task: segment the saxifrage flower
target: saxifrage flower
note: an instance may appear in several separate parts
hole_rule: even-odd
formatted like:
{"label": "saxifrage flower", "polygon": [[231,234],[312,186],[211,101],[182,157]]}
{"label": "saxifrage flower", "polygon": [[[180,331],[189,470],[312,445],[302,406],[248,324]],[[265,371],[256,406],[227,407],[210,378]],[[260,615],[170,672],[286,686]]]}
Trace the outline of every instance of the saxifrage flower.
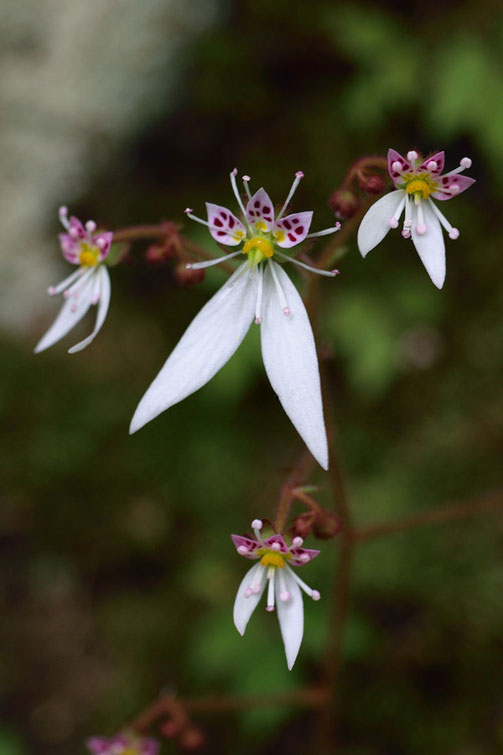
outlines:
{"label": "saxifrage flower", "polygon": [[160,745],[158,741],[152,738],[148,738],[140,737],[132,733],[124,732],[109,738],[98,736],[90,738],[86,743],[88,750],[94,755],[158,755],[160,751]]}
{"label": "saxifrage flower", "polygon": [[288,546],[281,534],[273,534],[265,539],[261,537],[263,522],[257,519],[252,522],[255,539],[232,534],[232,539],[239,555],[258,562],[247,572],[238,589],[234,605],[234,623],[240,634],[244,635],[246,627],[267,586],[267,596],[266,611],[273,612],[276,608],[286,654],[288,669],[292,668],[297,657],[303,637],[304,621],[302,590],[316,601],[320,599],[320,592],[312,589],[300,579],[291,566],[298,567],[303,566],[319,555],[319,550],[303,549],[303,539],[295,536]]}
{"label": "saxifrage flower", "polygon": [[296,246],[307,238],[334,233],[340,225],[315,233],[309,233],[313,213],[309,211],[284,215],[289,203],[303,175],[298,171],[286,200],[278,214],[263,187],[251,195],[248,176],[242,177],[249,201],[244,206],[236,185],[236,169],[231,174],[231,184],[243,217],[243,221],[225,207],[207,203],[208,221],[200,219],[187,210],[188,216],[207,226],[213,238],[221,244],[241,248],[221,258],[191,265],[194,270],[245,254],[246,260],[196,316],[140,402],[132,419],[130,432],[134,432],[165,410],[182,400],[206,384],[231,357],[243,340],[253,320],[261,326],[261,343],[263,360],[269,380],[287,414],[313,455],[324,469],[328,468],[328,452],[321,397],[319,371],[315,345],[310,323],[301,297],[283,269],[275,260],[290,261],[317,274],[333,277],[337,272],[320,270],[286,255],[282,250]]}
{"label": "saxifrage flower", "polygon": [[364,217],[358,231],[358,247],[364,257],[383,239],[391,228],[397,228],[403,211],[404,215],[402,237],[411,238],[420,257],[433,283],[439,288],[443,286],[446,270],[444,241],[442,227],[446,230],[451,239],[458,239],[460,230],[453,227],[434,203],[433,199],[444,201],[458,195],[474,183],[474,179],[459,174],[463,171],[471,167],[472,161],[467,156],[462,159],[459,167],[442,175],[445,160],[443,150],[424,160],[415,150],[408,151],[406,159],[392,148],[388,152],[388,170],[396,188],[373,204]]}
{"label": "saxifrage flower", "polygon": [[77,217],[68,217],[67,207],[60,207],[59,216],[66,232],[59,235],[62,253],[67,261],[78,267],[74,272],[59,284],[48,289],[48,293],[53,296],[62,292],[65,301],[55,321],[35,347],[35,353],[41,352],[55,344],[80,322],[92,305],[98,305],[95,327],[90,335],[69,349],[69,353],[74,353],[83,349],[92,342],[104,323],[110,302],[111,290],[109,274],[104,261],[110,251],[113,233],[108,231],[97,231],[96,223],[90,219],[84,226]]}

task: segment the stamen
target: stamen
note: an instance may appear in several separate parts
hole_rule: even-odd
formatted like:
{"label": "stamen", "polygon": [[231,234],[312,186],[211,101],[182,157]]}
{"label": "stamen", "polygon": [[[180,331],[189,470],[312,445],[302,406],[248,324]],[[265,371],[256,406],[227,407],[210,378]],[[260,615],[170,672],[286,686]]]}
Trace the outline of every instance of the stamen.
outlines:
{"label": "stamen", "polygon": [[280,543],[276,542],[275,542],[271,544],[270,548],[274,551],[279,551],[281,550],[281,546]]}
{"label": "stamen", "polygon": [[304,177],[304,173],[302,171],[298,171],[295,175],[295,178],[285,201],[278,215],[276,216],[275,221],[276,222],[281,219],[299,184],[301,179]]}
{"label": "stamen", "polygon": [[299,586],[307,595],[311,597],[315,600],[319,600],[321,596],[319,592],[309,587],[303,580],[299,578],[295,571],[293,571],[290,567],[286,565],[285,568],[289,570],[289,572],[293,577]]}
{"label": "stamen", "polygon": [[248,555],[249,551],[248,547],[244,545],[242,545],[237,548],[237,550],[238,554],[243,556]]}
{"label": "stamen", "polygon": [[61,282],[55,286],[49,286],[48,291],[49,295],[53,296],[59,294],[71,285],[71,283],[82,275],[82,270],[83,269],[79,268],[76,270]]}
{"label": "stamen", "polygon": [[102,250],[106,247],[107,243],[106,239],[103,238],[99,238],[96,242],[96,246],[101,250]]}
{"label": "stamen", "polygon": [[431,206],[434,212],[437,216],[441,224],[445,229],[448,233],[449,237],[453,240],[459,238],[460,233],[458,229],[453,227],[447,219],[434,203],[432,201]]}
{"label": "stamen", "polygon": [[227,260],[242,254],[241,250],[229,254],[221,257],[210,260],[193,263],[186,263],[186,269],[191,270],[203,269],[209,267],[216,265],[226,260]]}
{"label": "stamen", "polygon": [[407,159],[411,164],[415,162],[418,158],[418,153],[414,150],[412,150],[407,153]]}
{"label": "stamen", "polygon": [[248,598],[252,595],[260,592],[262,586],[262,582],[265,575],[265,568],[260,565],[259,564],[256,572],[255,573],[251,585],[246,589],[245,593],[245,597]]}
{"label": "stamen", "polygon": [[302,537],[296,536],[292,541],[292,546],[295,547],[300,547],[302,546],[304,541]]}
{"label": "stamen", "polygon": [[261,530],[263,526],[263,522],[262,521],[258,519],[254,519],[251,524],[251,526],[254,532],[256,539],[258,542],[262,542],[260,535],[260,530]]}
{"label": "stamen", "polygon": [[75,294],[87,282],[94,273],[96,269],[95,267],[91,267],[83,272],[81,267],[79,271],[81,273],[79,277],[76,282],[64,291],[64,297],[68,298]]}
{"label": "stamen", "polygon": [[61,206],[58,211],[60,221],[64,227],[67,231],[69,230],[68,209],[66,206]]}
{"label": "stamen", "polygon": [[246,214],[244,206],[237,188],[236,180],[237,170],[235,167],[230,174],[230,179],[232,188],[239,206],[242,212],[244,218],[246,221]]}
{"label": "stamen", "polygon": [[402,166],[401,162],[397,161],[394,161],[391,166],[393,171],[402,173]]}
{"label": "stamen", "polygon": [[260,265],[257,270],[258,278],[258,283],[256,303],[255,310],[255,324],[259,325],[263,321],[262,314],[262,307],[263,285],[263,275],[262,268]]}
{"label": "stamen", "polygon": [[324,270],[308,265],[297,259],[293,257],[290,257],[276,249],[274,253],[287,261],[291,262],[309,271],[323,276],[330,277],[334,277],[339,274],[339,270],[328,271]]}
{"label": "stamen", "polygon": [[403,226],[402,235],[405,238],[410,238],[410,229],[412,225],[411,214],[411,201],[409,195],[405,195],[405,217]]}
{"label": "stamen", "polygon": [[249,200],[251,199],[251,194],[249,186],[250,177],[246,175],[243,175],[242,178],[243,184],[247,195]]}
{"label": "stamen", "polygon": [[427,228],[424,222],[424,216],[422,204],[419,200],[417,207],[418,219],[418,223],[416,226],[416,232],[420,235],[425,235],[427,231]]}
{"label": "stamen", "polygon": [[447,173],[443,174],[443,177],[451,176],[462,172],[466,169],[469,169],[472,165],[472,161],[469,157],[465,157],[461,159],[459,167]]}
{"label": "stamen", "polygon": [[338,231],[342,228],[340,222],[336,222],[335,227],[325,229],[321,231],[307,234],[305,238],[313,238],[328,235]]}
{"label": "stamen", "polygon": [[275,607],[274,581],[275,573],[275,567],[269,567],[267,577],[269,581],[267,597],[267,601],[266,610],[270,612],[274,611]]}
{"label": "stamen", "polygon": [[96,305],[100,299],[101,289],[101,275],[95,275],[93,283],[93,290],[91,296],[91,301],[92,305]]}
{"label": "stamen", "polygon": [[276,272],[274,268],[274,264],[270,259],[269,265],[273,279],[278,295],[284,316],[289,316],[291,313],[290,309],[280,283],[277,277]]}
{"label": "stamen", "polygon": [[426,168],[430,171],[434,171],[437,170],[438,166],[437,162],[433,160],[431,160],[426,164]]}
{"label": "stamen", "polygon": [[406,201],[406,195],[405,193],[399,204],[396,210],[394,215],[390,218],[389,223],[390,227],[394,229],[398,227],[400,218]]}
{"label": "stamen", "polygon": [[[184,210],[184,214],[191,219],[197,222],[206,226],[211,230],[222,231],[223,228],[212,225],[207,221],[198,217],[193,214],[193,210],[191,208],[187,208]],[[232,235],[229,231],[227,235]]]}
{"label": "stamen", "polygon": [[89,234],[94,233],[92,232],[96,231],[97,226],[94,220],[88,220],[85,225],[85,227]]}
{"label": "stamen", "polygon": [[310,556],[306,553],[300,554],[299,559],[299,560],[304,563],[308,563],[310,560]]}
{"label": "stamen", "polygon": [[287,588],[286,581],[284,577],[283,571],[278,572],[279,590],[279,600],[282,602],[286,602],[291,598],[290,593]]}

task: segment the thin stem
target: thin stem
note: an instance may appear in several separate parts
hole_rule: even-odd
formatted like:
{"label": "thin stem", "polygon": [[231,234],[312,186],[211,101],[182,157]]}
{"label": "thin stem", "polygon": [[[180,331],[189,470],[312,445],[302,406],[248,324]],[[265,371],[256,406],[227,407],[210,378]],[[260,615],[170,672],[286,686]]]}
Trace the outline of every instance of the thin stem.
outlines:
{"label": "thin stem", "polygon": [[308,451],[304,451],[293,468],[282,487],[278,504],[275,520],[275,528],[276,532],[281,533],[285,527],[290,509],[294,496],[294,489],[304,482],[314,469],[315,464],[314,459]]}

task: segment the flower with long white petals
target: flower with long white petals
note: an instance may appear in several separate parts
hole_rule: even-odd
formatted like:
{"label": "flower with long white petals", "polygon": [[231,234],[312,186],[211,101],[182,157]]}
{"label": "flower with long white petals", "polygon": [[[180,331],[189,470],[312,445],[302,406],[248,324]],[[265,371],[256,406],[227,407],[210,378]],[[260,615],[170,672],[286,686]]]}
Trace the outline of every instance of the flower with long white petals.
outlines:
{"label": "flower with long white petals", "polygon": [[207,226],[212,237],[221,244],[240,248],[221,258],[189,265],[193,269],[204,268],[228,259],[243,255],[247,259],[196,316],[140,402],[132,419],[130,432],[134,432],[165,410],[182,400],[206,384],[232,356],[243,340],[252,322],[261,325],[261,344],[264,363],[269,380],[288,416],[313,455],[324,469],[328,468],[328,452],[321,397],[319,370],[314,340],[308,317],[300,295],[278,262],[289,261],[320,275],[332,277],[338,272],[320,270],[285,254],[283,250],[291,248],[308,238],[330,234],[339,229],[340,225],[315,233],[309,233],[313,213],[309,211],[284,215],[289,203],[304,173],[298,172],[286,200],[277,213],[266,191],[262,187],[252,195],[249,188],[249,176],[242,176],[248,200],[245,208],[236,185],[236,169],[231,174],[231,184],[241,211],[242,219],[226,208],[207,202],[208,221],[195,217],[190,209],[185,211],[189,217]]}
{"label": "flower with long white petals", "polygon": [[69,353],[75,353],[83,349],[92,342],[104,323],[110,302],[111,293],[110,278],[104,261],[110,251],[113,233],[106,231],[97,231],[96,223],[90,219],[84,226],[77,217],[68,217],[67,207],[60,207],[59,216],[66,232],[59,235],[62,253],[66,260],[72,264],[78,266],[76,270],[59,284],[48,289],[48,293],[52,296],[62,293],[65,301],[55,321],[35,347],[35,354],[45,350],[62,338],[80,322],[92,305],[97,305],[97,314],[95,326],[91,334],[69,349]]}
{"label": "flower with long white petals", "polygon": [[388,170],[396,188],[373,204],[364,217],[358,231],[358,247],[364,257],[383,239],[391,228],[397,228],[402,214],[404,214],[402,237],[411,239],[433,283],[439,288],[443,286],[446,270],[444,241],[442,227],[446,230],[450,239],[458,239],[460,230],[453,227],[434,203],[433,199],[444,201],[455,197],[474,183],[474,179],[459,174],[471,167],[472,161],[467,156],[462,159],[458,168],[443,174],[444,164],[444,152],[439,152],[424,160],[415,150],[410,150],[405,158],[391,148],[388,152]]}
{"label": "flower with long white petals", "polygon": [[133,733],[124,732],[116,735],[110,738],[98,736],[92,737],[86,741],[86,745],[89,751],[93,755],[158,755],[160,751],[160,745],[158,741],[152,738],[139,737]]}
{"label": "flower with long white petals", "polygon": [[232,535],[232,539],[239,555],[258,562],[247,572],[238,589],[233,610],[234,623],[239,633],[243,636],[247,625],[267,586],[267,596],[266,611],[273,612],[276,608],[285,650],[288,668],[292,668],[297,657],[303,637],[304,620],[302,590],[315,601],[320,600],[320,593],[303,582],[291,567],[303,566],[319,555],[319,550],[303,549],[303,539],[295,536],[288,546],[281,534],[273,534],[263,539],[261,535],[263,524],[261,520],[253,520],[252,525],[256,539],[236,535]]}

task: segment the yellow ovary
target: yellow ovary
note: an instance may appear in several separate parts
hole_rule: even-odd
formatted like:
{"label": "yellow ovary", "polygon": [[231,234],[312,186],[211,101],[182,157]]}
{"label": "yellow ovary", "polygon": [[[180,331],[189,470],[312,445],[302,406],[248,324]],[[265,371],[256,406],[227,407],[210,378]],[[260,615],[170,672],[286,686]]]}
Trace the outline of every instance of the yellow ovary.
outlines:
{"label": "yellow ovary", "polygon": [[422,174],[418,177],[414,177],[410,176],[404,176],[406,181],[405,190],[410,195],[418,195],[420,194],[423,199],[427,199],[432,192],[436,191],[438,187],[438,182],[432,181],[429,174]]}
{"label": "yellow ovary", "polygon": [[272,243],[268,239],[261,237],[253,237],[245,242],[242,252],[245,254],[258,251],[263,257],[269,258],[274,255],[274,251]]}
{"label": "yellow ovary", "polygon": [[267,551],[261,558],[261,564],[264,566],[274,566],[279,568],[283,568],[285,564],[285,558],[282,554],[275,551]]}
{"label": "yellow ovary", "polygon": [[94,267],[99,263],[100,259],[100,253],[99,249],[95,246],[82,242],[80,246],[79,262],[81,266],[90,267]]}

